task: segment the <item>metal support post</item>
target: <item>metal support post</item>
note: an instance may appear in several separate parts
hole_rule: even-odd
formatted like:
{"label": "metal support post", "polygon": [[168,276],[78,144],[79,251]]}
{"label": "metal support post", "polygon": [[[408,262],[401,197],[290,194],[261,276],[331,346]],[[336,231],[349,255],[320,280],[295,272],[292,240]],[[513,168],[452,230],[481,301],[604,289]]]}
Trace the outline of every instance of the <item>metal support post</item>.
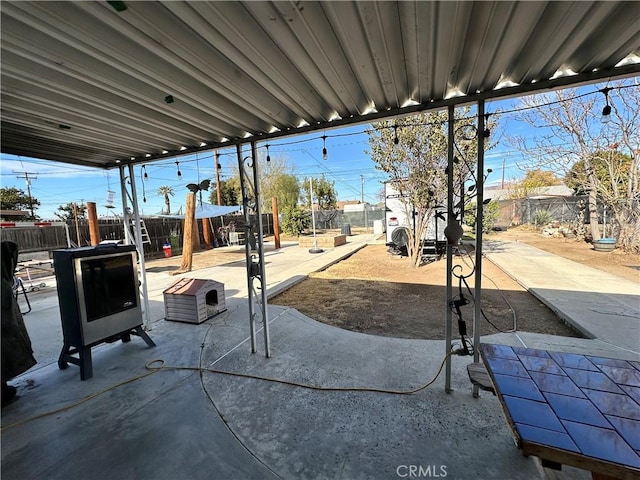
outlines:
{"label": "metal support post", "polygon": [[249,237],[252,233],[250,229],[249,202],[249,198],[247,190],[247,181],[242,154],[242,147],[239,143],[236,147],[239,170],[242,195],[244,223],[245,223],[245,250],[247,274],[247,286],[248,290],[247,294],[248,298],[251,353],[257,353],[256,343],[255,318],[252,284],[252,275],[251,270],[252,266],[252,262]]}
{"label": "metal support post", "polygon": [[253,162],[254,193],[256,205],[255,209],[257,217],[257,247],[259,260],[261,291],[262,313],[262,318],[264,339],[265,355],[268,359],[271,356],[270,351],[270,341],[268,317],[268,305],[266,284],[267,286],[265,269],[264,254],[263,227],[261,209],[261,198],[258,163],[258,157],[255,142],[251,142],[251,147]]}
{"label": "metal support post", "polygon": [[122,164],[119,168],[120,179],[121,193],[123,213],[123,222],[124,236],[125,244],[129,245],[132,244],[136,244],[131,234],[130,227],[131,221],[127,199],[129,197],[129,193],[126,187],[126,180],[125,169]]}
{"label": "metal support post", "polygon": [[[447,190],[447,224],[452,225],[456,220],[455,215],[453,210],[454,206],[453,188],[454,158],[455,107],[452,105],[448,107],[448,145]],[[452,272],[453,264],[453,245],[447,240],[446,253],[446,270],[447,274],[446,283],[446,301],[445,310],[446,314],[445,337],[445,356],[451,352],[452,336],[452,312],[449,305],[453,298]],[[451,357],[447,357],[445,367],[445,393],[452,393],[451,382]]]}
{"label": "metal support post", "polygon": [[[138,253],[140,275],[139,276],[141,290],[143,302],[143,320],[146,330],[151,330],[150,321],[150,312],[146,276],[146,272],[144,252],[142,238],[141,221],[139,213],[137,198],[136,186],[134,174],[134,168],[132,164],[129,164],[129,174],[131,185],[131,192],[133,212],[134,216],[136,233],[135,236],[135,243]],[[128,230],[128,224],[126,224]]]}
{"label": "metal support post", "polygon": [[[474,364],[480,361],[479,351],[480,337],[480,324],[482,312],[481,298],[482,290],[482,242],[483,224],[484,180],[484,153],[485,139],[484,135],[485,127],[485,107],[484,100],[479,100],[478,105],[477,166],[476,178],[477,177],[476,227],[475,264],[476,262],[474,293],[474,313],[473,317],[474,351]],[[478,385],[474,384],[473,389],[473,397],[479,397],[479,389]]]}
{"label": "metal support post", "polygon": [[72,248],[70,237],[70,232],[68,224],[65,221],[64,225],[66,238],[67,242],[67,246],[68,248]]}

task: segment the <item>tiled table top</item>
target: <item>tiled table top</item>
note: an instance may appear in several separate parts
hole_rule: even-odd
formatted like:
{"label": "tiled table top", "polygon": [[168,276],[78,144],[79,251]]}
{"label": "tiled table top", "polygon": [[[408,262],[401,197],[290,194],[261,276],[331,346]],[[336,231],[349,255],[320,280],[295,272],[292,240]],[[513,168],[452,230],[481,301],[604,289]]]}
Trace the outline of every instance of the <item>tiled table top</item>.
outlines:
{"label": "tiled table top", "polygon": [[481,344],[480,351],[519,447],[526,453],[557,463],[573,465],[595,472],[626,478],[640,478],[640,362],[618,360],[598,357],[499,345]]}

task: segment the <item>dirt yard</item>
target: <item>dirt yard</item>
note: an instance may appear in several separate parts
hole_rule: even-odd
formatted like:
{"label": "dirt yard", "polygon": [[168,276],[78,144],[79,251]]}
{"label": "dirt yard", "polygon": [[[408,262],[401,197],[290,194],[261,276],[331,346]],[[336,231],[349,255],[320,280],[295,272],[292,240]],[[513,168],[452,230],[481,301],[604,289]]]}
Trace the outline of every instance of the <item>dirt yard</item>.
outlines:
{"label": "dirt yard", "polygon": [[[290,306],[319,321],[350,330],[379,335],[407,338],[428,339],[444,339],[444,327],[446,315],[446,260],[442,260],[414,269],[407,260],[388,254],[385,245],[369,245],[348,258],[324,271],[311,274],[308,279],[272,299],[270,303]],[[490,262],[483,262],[484,271],[482,309],[493,325],[484,320],[481,324],[481,335],[513,329],[514,311],[519,330],[576,337],[575,332],[558,320],[555,314]],[[469,276],[473,268],[470,258],[456,257],[454,263],[462,268],[456,272]],[[473,302],[461,308],[463,318],[466,322],[468,334],[472,335]],[[462,282],[461,291],[466,298],[471,299],[471,294]],[[458,280],[454,278],[455,296],[460,294]],[[464,280],[473,289],[474,275]],[[458,332],[457,322],[453,331]]]}
{"label": "dirt yard", "polygon": [[[423,339],[443,339],[446,313],[445,286],[446,279],[444,259],[416,269],[412,268],[405,259],[390,255],[384,245],[371,245],[324,271],[312,274],[308,279],[271,300],[273,304],[290,306],[316,320],[350,330],[379,335]],[[488,260],[483,265],[483,286],[482,309],[486,317],[480,324],[480,334],[488,334],[513,328],[515,315],[518,330],[539,333],[567,336],[580,336],[576,332],[559,320],[555,314]],[[639,280],[640,256],[623,254],[619,252],[603,253],[593,251],[590,245],[572,240],[544,237],[533,230],[517,229],[491,235],[489,239],[522,241],[565,257],[635,281]],[[456,272],[467,276],[473,271],[472,258],[462,256],[454,258],[454,263],[461,266]],[[462,308],[462,315],[467,324],[468,335],[472,335],[473,302]],[[468,299],[471,295],[462,281],[454,279],[455,294],[463,293]],[[475,276],[471,275],[465,282],[473,288]],[[459,331],[454,316],[454,336]]]}
{"label": "dirt yard", "polygon": [[[208,250],[201,250],[194,253],[192,261],[192,270],[195,271],[200,269],[233,262],[238,261],[246,261],[245,246],[227,246],[220,248],[216,248]],[[160,258],[147,260],[145,266],[147,271],[154,272],[165,272],[170,275],[178,272],[180,268],[182,260],[181,254],[167,258]]]}
{"label": "dirt yard", "polygon": [[[368,246],[341,262],[321,272],[311,274],[309,278],[271,300],[273,304],[290,306],[316,320],[350,330],[373,334],[406,338],[443,339],[446,312],[445,287],[445,259],[414,269],[405,259],[390,255],[384,245],[377,244]],[[482,335],[513,328],[515,315],[518,330],[556,335],[573,336],[579,335],[558,319],[555,314],[490,262],[483,262],[483,285],[482,308],[488,320],[483,319],[480,326]],[[636,282],[640,282],[640,255],[626,254],[618,250],[610,253],[596,252],[586,243],[568,239],[545,237],[534,230],[521,227],[489,235],[486,239],[520,241],[544,250]],[[196,252],[193,258],[193,270],[245,259],[244,246],[221,248]],[[180,268],[181,256],[146,261],[147,271],[172,273]],[[457,272],[467,276],[472,270],[472,258],[463,256],[453,259],[460,267]],[[467,323],[468,335],[472,335],[473,302],[461,308],[463,318]],[[50,269],[32,271],[33,278],[53,273]],[[465,280],[472,289],[475,281],[473,275]],[[463,282],[462,292],[466,298],[472,299]],[[459,295],[458,279],[454,279],[455,294]],[[454,335],[459,330],[454,316]],[[354,229],[353,234],[362,233]]]}

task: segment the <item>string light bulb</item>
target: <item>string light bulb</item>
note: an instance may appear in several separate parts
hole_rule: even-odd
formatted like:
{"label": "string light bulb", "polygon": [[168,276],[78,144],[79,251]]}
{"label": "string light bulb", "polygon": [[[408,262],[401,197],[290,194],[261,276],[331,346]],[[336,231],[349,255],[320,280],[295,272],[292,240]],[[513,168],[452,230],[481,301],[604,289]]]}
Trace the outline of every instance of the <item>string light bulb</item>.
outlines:
{"label": "string light bulb", "polygon": [[489,138],[490,136],[490,130],[488,127],[489,118],[490,114],[488,113],[486,114],[485,115],[485,128],[483,134],[484,138]]}
{"label": "string light bulb", "polygon": [[322,158],[322,159],[326,161],[328,158],[328,152],[326,146],[326,135],[323,135],[322,137],[323,141]]}
{"label": "string light bulb", "polygon": [[611,118],[611,107],[609,104],[609,99],[608,94],[611,89],[610,87],[606,87],[600,91],[604,94],[605,98],[605,105],[602,111],[601,122],[601,123],[606,124],[610,122]]}
{"label": "string light bulb", "polygon": [[270,162],[271,160],[271,158],[269,152],[269,146],[271,146],[267,144],[266,147],[267,154],[266,159],[267,162]]}
{"label": "string light bulb", "polygon": [[146,203],[146,199],[145,182],[143,182],[147,179],[146,166],[144,165],[142,165],[141,170],[141,176],[143,180],[141,183],[142,187],[143,197],[143,202]]}
{"label": "string light bulb", "polygon": [[397,131],[398,130],[398,126],[396,125],[394,125],[394,145],[397,150],[399,147],[399,139]]}
{"label": "string light bulb", "polygon": [[180,170],[179,161],[174,162],[176,163],[177,167],[177,175],[180,180],[182,177],[181,171]]}

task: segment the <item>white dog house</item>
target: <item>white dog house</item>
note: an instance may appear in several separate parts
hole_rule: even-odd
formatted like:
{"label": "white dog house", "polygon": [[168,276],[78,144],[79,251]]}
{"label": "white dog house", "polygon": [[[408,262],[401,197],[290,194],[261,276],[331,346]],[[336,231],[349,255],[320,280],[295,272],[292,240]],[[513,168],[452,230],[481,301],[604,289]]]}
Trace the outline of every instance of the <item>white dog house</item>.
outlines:
{"label": "white dog house", "polygon": [[213,280],[182,278],[163,291],[164,296],[165,320],[199,324],[226,310],[224,284]]}

